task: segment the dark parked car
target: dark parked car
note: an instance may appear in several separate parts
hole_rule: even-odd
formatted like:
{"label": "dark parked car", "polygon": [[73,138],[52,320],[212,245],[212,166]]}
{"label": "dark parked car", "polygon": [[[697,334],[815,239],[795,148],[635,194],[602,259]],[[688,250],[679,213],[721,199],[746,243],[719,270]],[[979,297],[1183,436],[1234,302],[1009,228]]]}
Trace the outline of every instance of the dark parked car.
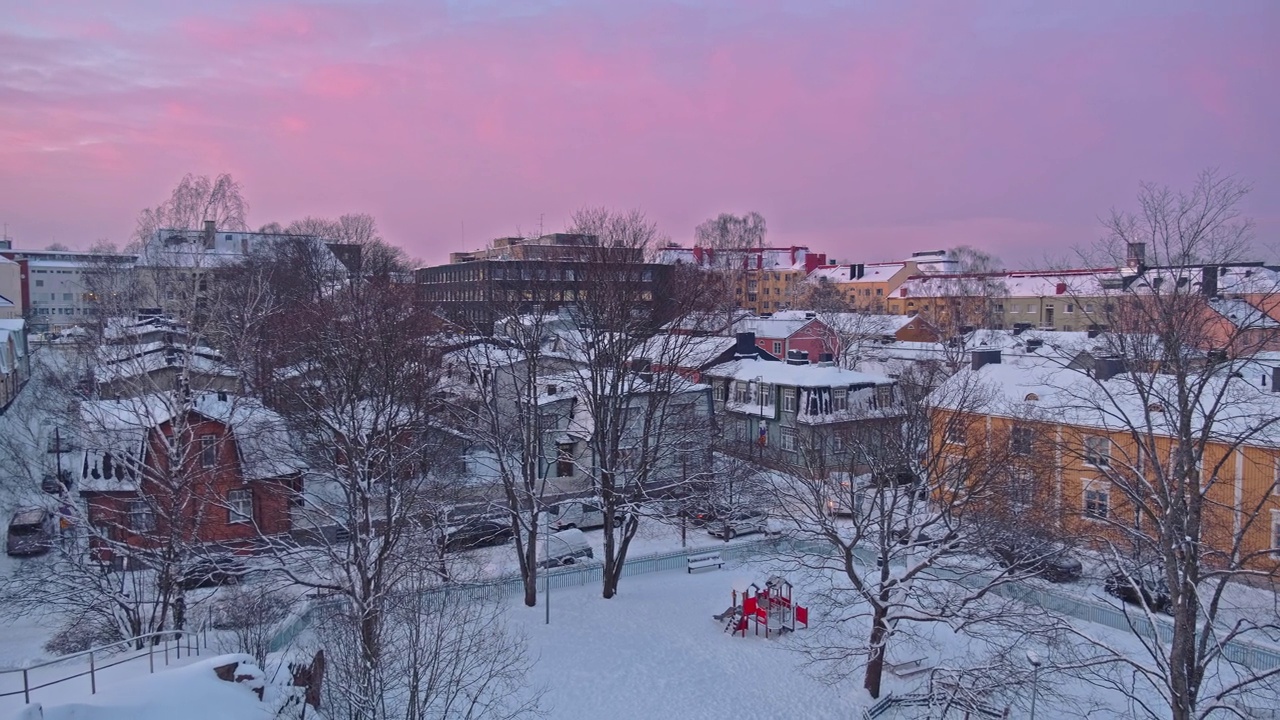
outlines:
{"label": "dark parked car", "polygon": [[1172,605],[1165,582],[1157,579],[1145,579],[1138,574],[1129,575],[1119,572],[1108,577],[1104,584],[1104,590],[1109,594],[1127,603],[1145,606],[1157,612],[1170,613]]}
{"label": "dark parked car", "polygon": [[510,541],[514,535],[509,521],[490,517],[473,517],[459,520],[445,531],[443,541],[447,550],[460,550],[500,544]]}
{"label": "dark parked car", "polygon": [[1053,543],[1033,540],[1010,540],[995,543],[991,550],[1000,564],[1007,568],[1029,572],[1056,583],[1073,581],[1081,577],[1083,570],[1082,563],[1063,548]]}
{"label": "dark parked car", "polygon": [[179,580],[179,586],[185,590],[239,583],[249,571],[243,560],[233,555],[221,555],[196,559],[184,570]]}
{"label": "dark parked car", "polygon": [[687,519],[689,523],[695,527],[702,527],[718,521],[730,513],[729,508],[719,505],[708,503],[692,504],[679,512]]}
{"label": "dark parked car", "polygon": [[54,515],[44,508],[22,508],[15,512],[10,521],[7,532],[6,553],[11,556],[29,556],[41,554],[49,550],[53,543],[54,535]]}

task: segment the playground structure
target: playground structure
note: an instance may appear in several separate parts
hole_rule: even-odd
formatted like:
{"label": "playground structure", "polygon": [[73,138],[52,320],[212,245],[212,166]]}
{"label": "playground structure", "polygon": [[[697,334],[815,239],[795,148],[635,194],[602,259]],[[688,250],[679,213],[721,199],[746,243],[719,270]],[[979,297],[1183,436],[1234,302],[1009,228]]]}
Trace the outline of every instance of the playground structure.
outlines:
{"label": "playground structure", "polygon": [[716,621],[725,622],[724,631],[735,635],[739,633],[745,638],[749,626],[754,626],[757,637],[763,627],[766,638],[795,631],[799,625],[807,628],[808,608],[795,604],[792,594],[793,586],[781,576],[772,576],[766,581],[763,589],[753,582],[741,595],[741,605],[737,589],[733,589],[733,604],[722,613],[712,616]]}

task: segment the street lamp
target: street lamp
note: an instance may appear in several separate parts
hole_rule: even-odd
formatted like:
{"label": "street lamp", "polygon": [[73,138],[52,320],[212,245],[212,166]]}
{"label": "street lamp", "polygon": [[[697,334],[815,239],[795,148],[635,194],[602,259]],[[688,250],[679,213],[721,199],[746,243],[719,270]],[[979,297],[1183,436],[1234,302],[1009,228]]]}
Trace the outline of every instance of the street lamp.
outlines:
{"label": "street lamp", "polygon": [[1038,691],[1038,671],[1043,663],[1033,651],[1029,650],[1026,653],[1027,660],[1033,666],[1033,683],[1030,713],[1030,720],[1035,720],[1036,712],[1036,706]]}

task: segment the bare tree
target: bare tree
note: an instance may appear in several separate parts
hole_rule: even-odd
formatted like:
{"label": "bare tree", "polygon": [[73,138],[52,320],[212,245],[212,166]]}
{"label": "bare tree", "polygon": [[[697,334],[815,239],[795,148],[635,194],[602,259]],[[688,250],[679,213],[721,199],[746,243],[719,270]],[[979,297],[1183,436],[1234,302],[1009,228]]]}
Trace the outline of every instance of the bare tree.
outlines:
{"label": "bare tree", "polygon": [[867,623],[861,646],[846,644],[840,632],[815,639],[808,649],[812,658],[844,674],[863,670],[863,685],[873,697],[879,697],[890,648],[897,644],[911,646],[925,640],[916,628],[943,625],[972,632],[1016,622],[1027,612],[990,594],[991,587],[1017,574],[1000,568],[994,560],[952,564],[949,556],[963,550],[981,552],[996,540],[989,518],[1010,486],[1008,443],[989,437],[981,420],[963,413],[985,408],[993,393],[979,382],[949,383],[934,391],[935,378],[917,376],[914,367],[890,390],[887,384],[852,393],[842,422],[834,426],[810,425],[797,434],[797,446],[788,461],[789,471],[776,485],[779,507],[800,538],[816,540],[828,549],[822,553],[796,552],[793,559],[833,583],[820,594],[836,625]]}
{"label": "bare tree", "polygon": [[694,232],[698,242],[703,247],[715,250],[730,251],[736,250],[740,251],[763,247],[767,229],[765,218],[757,212],[751,211],[741,216],[723,213],[698,225]]}
{"label": "bare tree", "polygon": [[530,685],[527,677],[536,659],[529,655],[524,637],[506,627],[504,609],[500,603],[466,596],[465,591],[443,586],[429,573],[418,572],[406,578],[387,604],[388,619],[380,637],[387,661],[379,667],[381,695],[371,703],[365,703],[360,672],[359,639],[352,634],[353,626],[339,615],[322,624],[320,635],[328,650],[330,672],[326,676],[326,708],[329,717],[365,718],[370,717],[421,720],[427,718],[507,718],[542,716],[540,703],[544,690]]}
{"label": "bare tree", "polygon": [[133,243],[140,245],[152,239],[157,231],[163,228],[180,229],[195,229],[201,227],[205,221],[213,221],[218,228],[230,230],[247,230],[246,219],[248,205],[243,196],[241,186],[228,174],[221,174],[215,178],[187,174],[174,189],[169,199],[154,208],[144,209],[139,215],[137,226],[133,236]]}
{"label": "bare tree", "polygon": [[[600,239],[601,255],[583,268],[583,286],[574,310],[579,329],[561,339],[577,366],[570,375],[571,387],[590,423],[586,444],[590,452],[589,474],[593,488],[600,496],[604,518],[604,598],[615,596],[628,549],[641,520],[641,506],[651,493],[680,481],[678,457],[682,454],[700,454],[705,461],[709,441],[699,447],[691,431],[708,408],[705,392],[671,369],[685,366],[681,353],[687,353],[693,336],[658,334],[663,324],[708,309],[704,288],[682,276],[686,268],[644,265],[616,252],[627,249],[641,256],[660,238],[657,228],[640,213],[615,213],[597,209],[576,214],[570,231],[596,235]],[[644,277],[671,271],[664,288],[657,290]],[[669,296],[662,301],[652,295],[665,289]]]}
{"label": "bare tree", "polygon": [[286,436],[308,465],[307,485],[296,520],[303,526],[292,537],[275,539],[267,548],[276,570],[296,584],[334,595],[342,601],[341,618],[350,625],[353,717],[384,718],[390,600],[406,580],[425,568],[443,580],[455,574],[445,565],[440,534],[455,496],[453,469],[456,450],[437,429],[446,416],[441,406],[438,351],[430,341],[438,328],[435,318],[417,307],[410,290],[392,283],[356,282],[295,316],[288,352],[303,360],[289,377],[273,386],[273,395],[289,431]]}
{"label": "bare tree", "polygon": [[[1258,607],[1239,584],[1271,584],[1276,580],[1274,511],[1277,404],[1269,369],[1256,363],[1257,352],[1274,348],[1276,324],[1264,314],[1276,292],[1276,275],[1265,268],[1238,265],[1250,248],[1252,225],[1238,210],[1250,187],[1236,179],[1208,170],[1187,193],[1149,184],[1142,186],[1137,213],[1114,211],[1107,221],[1108,236],[1083,258],[1128,269],[1104,280],[1098,317],[1108,330],[1089,350],[1092,362],[1074,363],[1047,375],[1068,491],[1084,492],[1083,506],[1063,508],[1063,521],[1095,543],[1111,577],[1112,588],[1142,601],[1124,608],[1143,650],[1136,657],[1085,631],[1074,632],[1083,666],[1107,669],[1093,676],[1128,694],[1144,715],[1182,720],[1227,714],[1245,717],[1250,706],[1275,705],[1278,669],[1249,666],[1228,656],[1229,644],[1254,638],[1272,639],[1279,628],[1273,597]],[[1075,468],[1095,479],[1084,488]],[[1162,609],[1171,616],[1171,628],[1157,614]]]}

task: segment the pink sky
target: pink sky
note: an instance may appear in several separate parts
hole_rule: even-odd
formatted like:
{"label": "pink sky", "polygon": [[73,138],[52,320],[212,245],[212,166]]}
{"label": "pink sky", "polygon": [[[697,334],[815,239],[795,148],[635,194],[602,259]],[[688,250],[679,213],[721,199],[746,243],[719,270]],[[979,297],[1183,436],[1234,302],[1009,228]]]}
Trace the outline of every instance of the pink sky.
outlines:
{"label": "pink sky", "polygon": [[1280,2],[875,2],[518,2],[431,0],[384,4],[346,0],[317,4],[252,0],[202,3],[0,0],[0,219],[20,247],[41,247],[55,240],[80,248],[101,237],[126,242],[140,208],[160,202],[184,173],[231,173],[244,185],[253,226],[310,215],[372,212],[387,239],[430,263],[496,236],[563,229],[571,210],[586,205],[643,208],[673,240],[689,243],[696,223],[720,211],[764,213],[774,245],[803,244],[855,262],[896,259],[912,251],[970,244],[995,252],[1017,268],[1099,236],[1099,218],[1112,206],[1130,207],[1141,179],[1188,187],[1199,169],[1214,165],[1256,184],[1247,204],[1266,260],[1280,232]]}

